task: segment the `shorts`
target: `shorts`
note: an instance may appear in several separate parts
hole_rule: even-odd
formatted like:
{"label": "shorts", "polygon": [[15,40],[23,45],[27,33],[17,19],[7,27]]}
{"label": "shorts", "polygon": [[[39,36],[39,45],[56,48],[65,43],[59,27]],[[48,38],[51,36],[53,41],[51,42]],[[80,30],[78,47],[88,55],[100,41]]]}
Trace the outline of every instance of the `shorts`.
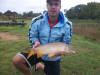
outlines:
{"label": "shorts", "polygon": [[28,60],[27,57],[28,53],[21,52],[19,53],[26,61],[26,63],[24,63],[28,66],[26,67],[31,67],[39,62],[43,62],[45,66],[44,69],[45,74],[48,75],[60,75],[60,60],[54,61],[45,61],[41,59],[43,58],[37,58],[37,55],[35,55],[31,56]]}

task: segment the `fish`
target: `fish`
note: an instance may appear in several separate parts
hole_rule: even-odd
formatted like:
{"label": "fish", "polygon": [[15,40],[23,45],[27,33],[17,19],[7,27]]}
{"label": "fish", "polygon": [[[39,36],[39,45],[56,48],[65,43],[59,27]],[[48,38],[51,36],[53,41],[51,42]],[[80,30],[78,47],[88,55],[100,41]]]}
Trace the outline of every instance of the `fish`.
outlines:
{"label": "fish", "polygon": [[37,58],[39,58],[44,55],[48,55],[51,59],[52,58],[54,57],[56,52],[61,52],[61,55],[64,55],[68,53],[76,53],[74,49],[69,45],[62,42],[51,42],[53,43],[49,43],[41,45],[40,45],[37,47],[33,49],[31,48],[27,48],[22,50],[22,52],[27,53],[28,53],[27,59],[28,59],[33,55],[37,54]]}

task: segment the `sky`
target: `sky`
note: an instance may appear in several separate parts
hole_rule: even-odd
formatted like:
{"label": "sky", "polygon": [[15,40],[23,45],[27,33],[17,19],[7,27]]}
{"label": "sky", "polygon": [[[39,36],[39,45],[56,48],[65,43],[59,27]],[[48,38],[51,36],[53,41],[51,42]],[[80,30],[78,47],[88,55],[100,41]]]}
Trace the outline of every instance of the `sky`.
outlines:
{"label": "sky", "polygon": [[[42,12],[45,10],[47,10],[46,7],[46,0],[0,0],[0,12],[4,12],[3,13],[8,10],[15,11],[19,13],[27,12],[32,11],[36,13],[37,11],[37,13]],[[70,9],[70,8],[80,4],[87,4],[89,2],[99,2],[100,4],[100,0],[62,0],[62,4],[61,2],[62,6],[61,10],[63,11],[64,9],[68,9],[66,10]]]}

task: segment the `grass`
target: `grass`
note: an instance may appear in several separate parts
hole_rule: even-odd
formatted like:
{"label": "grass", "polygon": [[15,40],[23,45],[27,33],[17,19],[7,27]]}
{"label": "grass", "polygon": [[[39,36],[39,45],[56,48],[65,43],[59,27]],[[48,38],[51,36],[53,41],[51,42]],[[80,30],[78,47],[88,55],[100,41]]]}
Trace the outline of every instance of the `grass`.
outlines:
{"label": "grass", "polygon": [[[61,65],[61,75],[100,75],[100,42],[98,42],[87,39],[75,34],[73,34],[71,43],[70,43],[72,47],[76,50],[76,54],[67,54],[66,56],[62,56]],[[29,37],[27,37],[28,29],[28,25],[24,26],[26,27],[16,26],[10,26],[8,27],[0,26],[0,32],[8,32],[12,34],[16,34],[16,35],[20,36],[21,39],[19,40],[15,40],[6,42],[4,41],[0,38],[0,75],[24,75],[20,72],[13,66],[12,61],[13,56],[24,48],[28,47],[30,44],[27,38]],[[40,72],[36,72],[32,71],[33,75],[43,75],[43,72],[39,71]],[[29,21],[26,22],[29,24]]]}
{"label": "grass", "polygon": [[98,20],[86,19],[69,19],[75,24],[81,24],[79,23],[84,24],[95,24],[96,22],[96,24],[100,23],[100,22],[99,18]]}

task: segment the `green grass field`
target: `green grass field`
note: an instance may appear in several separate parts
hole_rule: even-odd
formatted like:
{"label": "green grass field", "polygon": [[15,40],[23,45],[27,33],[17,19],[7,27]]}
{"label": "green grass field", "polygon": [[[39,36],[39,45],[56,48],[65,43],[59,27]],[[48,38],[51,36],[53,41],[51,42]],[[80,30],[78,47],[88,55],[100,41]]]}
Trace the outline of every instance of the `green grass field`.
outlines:
{"label": "green grass field", "polygon": [[[71,43],[69,44],[76,50],[76,54],[67,54],[66,56],[62,56],[61,65],[61,75],[100,75],[100,42],[98,42],[90,40],[87,39],[75,34],[73,34]],[[20,39],[19,40],[5,41],[0,38],[0,75],[24,75],[20,72],[13,66],[12,61],[13,56],[24,48],[28,47],[29,45],[30,47],[30,42],[29,44],[27,33],[28,35],[28,29],[30,20],[26,21],[28,23],[25,27],[17,26],[10,26],[6,27],[4,26],[0,26],[0,32],[8,32],[8,33],[17,35]],[[44,74],[40,71],[36,72],[32,71],[33,75],[42,75]]]}

